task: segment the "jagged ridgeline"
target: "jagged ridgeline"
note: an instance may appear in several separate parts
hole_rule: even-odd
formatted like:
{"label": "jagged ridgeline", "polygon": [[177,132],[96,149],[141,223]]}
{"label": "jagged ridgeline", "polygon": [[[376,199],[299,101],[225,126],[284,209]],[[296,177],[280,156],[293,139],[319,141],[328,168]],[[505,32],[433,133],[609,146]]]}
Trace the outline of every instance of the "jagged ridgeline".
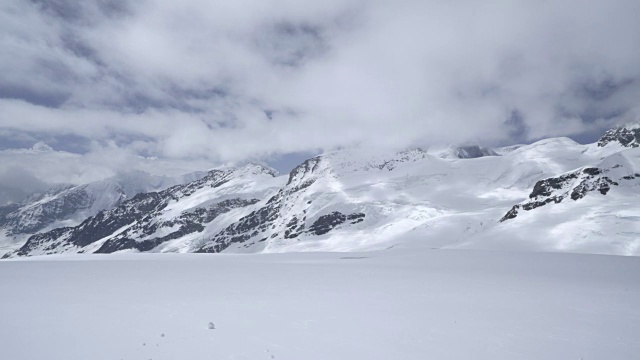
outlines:
{"label": "jagged ridgeline", "polygon": [[[267,167],[255,164],[213,170],[189,181],[160,190],[124,197],[110,207],[106,207],[71,226],[54,228],[55,221],[28,229],[31,223],[16,221],[11,217],[25,205],[0,208],[0,224],[19,224],[33,233],[4,257],[64,253],[110,253],[118,251],[153,252],[253,252],[370,250],[398,246],[457,247],[479,248],[501,246],[533,248],[546,251],[576,251],[627,254],[640,253],[637,206],[640,181],[638,125],[627,125],[608,130],[597,143],[582,145],[566,138],[545,139],[532,144],[490,149],[478,145],[425,150],[420,148],[388,153],[362,149],[334,151],[306,160],[287,175],[280,175]],[[58,211],[85,207],[92,203],[80,194],[62,199]],[[51,215],[41,214],[39,218],[65,218],[55,212]]]}
{"label": "jagged ridgeline", "polygon": [[[51,231],[31,236],[21,248],[6,256],[21,256],[36,253],[85,252],[108,253],[121,250],[149,251],[166,242],[205,231],[203,224],[209,223],[220,216],[233,210],[256,204],[260,200],[251,196],[263,196],[269,185],[277,187],[273,182],[259,180],[262,176],[273,180],[276,174],[273,170],[257,165],[249,165],[239,169],[212,170],[205,176],[188,184],[174,186],[159,192],[140,193],[110,210],[101,211],[85,220],[77,226],[58,228]],[[240,189],[224,185],[239,178],[245,179]],[[251,182],[265,184],[266,188],[258,184],[250,188]]]}

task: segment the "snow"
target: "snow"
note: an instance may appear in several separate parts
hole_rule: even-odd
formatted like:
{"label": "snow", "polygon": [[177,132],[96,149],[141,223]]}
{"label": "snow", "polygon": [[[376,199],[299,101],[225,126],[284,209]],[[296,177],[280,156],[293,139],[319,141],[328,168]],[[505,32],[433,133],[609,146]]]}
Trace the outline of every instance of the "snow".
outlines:
{"label": "snow", "polygon": [[594,255],[414,249],[392,250],[358,253],[218,254],[135,254],[52,256],[0,262],[2,295],[0,299],[0,344],[3,359],[21,360],[126,359],[335,359],[633,359],[640,353],[640,299],[640,258]]}
{"label": "snow", "polygon": [[[223,167],[227,182],[175,189],[177,195],[151,219],[155,223],[169,222],[194,209],[211,207],[226,199],[260,199],[258,203],[226,211],[204,226],[204,230],[162,243],[146,255],[129,250],[110,255],[87,255],[137,222],[126,226],[82,249],[65,242],[65,235],[41,245],[58,251],[83,253],[0,261],[0,346],[2,359],[351,359],[631,359],[640,354],[640,281],[640,258],[572,253],[640,255],[640,218],[639,197],[640,149],[578,144],[564,137],[497,149],[497,155],[464,160],[450,155],[455,149],[408,150],[399,153],[341,150],[312,159],[291,176],[278,176],[260,165],[248,164],[239,168]],[[593,166],[618,183],[605,195],[593,190],[577,201],[569,199],[518,213],[516,218],[498,222],[512,206],[528,201],[534,184],[542,179],[576,172],[580,175],[553,189],[554,194],[565,194],[583,181],[597,181],[582,170]],[[277,217],[247,243],[234,243],[221,254],[175,254],[195,251],[242,217],[268,204],[278,198]],[[132,172],[115,181],[92,184],[98,208],[114,202],[110,197],[117,187],[129,198],[138,185],[167,187],[167,181]],[[321,235],[302,233],[295,239],[282,236],[292,218],[302,222],[307,230],[320,217],[335,212],[366,215],[361,222],[346,222]],[[174,225],[157,229],[151,236],[163,236],[178,228]],[[37,246],[31,255],[46,253]]]}
{"label": "snow", "polygon": [[[215,186],[187,186],[184,190],[177,189],[164,208],[153,214],[149,224],[169,223],[194,210],[214,207],[223,200],[235,199],[256,200],[255,204],[231,210],[202,225],[204,229],[158,245],[152,252],[192,252],[217,242],[226,242],[224,252],[371,251],[396,246],[404,248],[455,248],[574,252],[625,255],[640,255],[640,213],[638,209],[640,178],[640,149],[625,148],[612,143],[602,148],[594,144],[581,145],[568,138],[550,138],[527,145],[515,145],[494,150],[481,148],[465,147],[492,155],[476,158],[460,158],[455,152],[464,148],[417,148],[398,152],[364,149],[345,149],[324,154],[306,161],[290,175],[277,176],[273,171],[257,164],[234,167],[225,166],[215,169],[224,173],[225,181]],[[515,205],[522,206],[532,201],[529,197],[536,182],[563,174],[579,174],[552,191],[566,200],[537,207],[529,211],[519,210],[516,217],[500,222]],[[345,222],[320,235],[310,230],[318,219],[334,213],[344,216],[364,214],[361,222]],[[251,219],[262,226],[252,227],[244,224],[241,236],[224,234],[226,230],[261,208],[273,216],[269,220]],[[616,184],[604,195],[594,190],[602,179],[584,172],[585,168],[597,167]],[[130,233],[138,241],[166,235],[176,227],[165,227],[152,234]],[[133,173],[128,176],[136,181],[119,180],[118,184],[154,183],[145,179],[144,173]],[[84,248],[67,247],[65,251],[92,252],[114,234]],[[574,201],[569,195],[577,186],[590,191],[584,197]],[[116,201],[94,201],[98,208]],[[61,251],[43,242],[49,253]],[[92,191],[99,194],[112,194],[114,191]]]}
{"label": "snow", "polygon": [[[533,250],[635,255],[640,249],[640,228],[633,222],[624,220],[618,232],[609,215],[619,213],[616,209],[635,214],[636,191],[614,187],[606,197],[596,194],[576,202],[540,208],[507,224],[497,223],[511,207],[527,199],[537,181],[588,166],[626,164],[619,171],[635,172],[633,161],[640,159],[635,149],[627,150],[597,148],[595,144],[581,145],[568,138],[552,138],[502,151],[503,155],[469,159],[443,158],[441,149],[407,151],[399,154],[383,154],[352,150],[344,150],[322,155],[305,174],[296,174],[286,188],[292,189],[308,181],[315,181],[303,190],[290,195],[281,211],[282,220],[275,228],[257,236],[269,238],[266,247],[258,251],[277,252],[302,251],[357,251],[382,249],[399,244],[404,247],[497,248],[504,247],[514,250]],[[340,226],[325,235],[302,234],[296,239],[271,238],[271,234],[282,234],[289,218],[304,218],[307,230],[318,217],[336,211],[346,214],[363,212],[367,215],[362,223],[352,226]],[[564,223],[574,225],[567,234],[560,231]],[[227,251],[237,251],[241,248],[231,246]],[[558,234],[563,234],[562,241],[558,241]],[[605,231],[593,229],[596,225]]]}
{"label": "snow", "polygon": [[[65,185],[56,185],[43,194],[33,194],[22,202],[19,208],[8,215],[13,218],[17,218],[22,227],[40,224],[43,226],[36,233],[43,233],[57,228],[77,226],[84,220],[104,210],[108,210],[139,193],[162,190],[175,185],[197,180],[205,176],[205,172],[198,172],[172,177],[152,175],[143,171],[132,170],[120,173],[115,176],[99,181],[77,186]],[[13,233],[13,229],[5,225],[0,227],[0,257],[22,246],[33,233]],[[69,206],[68,213],[54,219],[49,219],[56,209],[63,208]],[[85,195],[89,198],[85,202],[72,204],[75,198]]]}

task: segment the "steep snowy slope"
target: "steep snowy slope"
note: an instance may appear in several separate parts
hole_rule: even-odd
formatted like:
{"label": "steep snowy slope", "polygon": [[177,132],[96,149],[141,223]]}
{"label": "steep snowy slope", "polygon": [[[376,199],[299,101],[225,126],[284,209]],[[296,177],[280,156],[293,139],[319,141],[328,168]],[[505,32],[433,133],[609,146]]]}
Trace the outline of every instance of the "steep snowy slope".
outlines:
{"label": "steep snowy slope", "polygon": [[56,186],[44,193],[32,195],[20,203],[0,207],[0,255],[23,245],[27,238],[34,234],[65,226],[75,226],[88,217],[96,214],[100,211],[110,209],[139,193],[161,190],[180,183],[193,181],[207,174],[198,172],[178,177],[155,176],[141,171],[129,171],[101,181],[79,186],[65,185]]}
{"label": "steep snowy slope", "polygon": [[[272,170],[259,165],[250,164],[239,168],[212,169],[205,177],[183,185],[177,185],[161,192],[140,193],[129,200],[123,202],[111,210],[101,211],[74,227],[64,227],[31,236],[22,248],[5,255],[6,257],[27,255],[72,252],[112,252],[122,250],[155,251],[191,251],[191,245],[205,234],[229,223],[242,216],[244,210],[275,191],[282,183],[283,178],[277,178]],[[176,243],[176,238],[182,241]]]}

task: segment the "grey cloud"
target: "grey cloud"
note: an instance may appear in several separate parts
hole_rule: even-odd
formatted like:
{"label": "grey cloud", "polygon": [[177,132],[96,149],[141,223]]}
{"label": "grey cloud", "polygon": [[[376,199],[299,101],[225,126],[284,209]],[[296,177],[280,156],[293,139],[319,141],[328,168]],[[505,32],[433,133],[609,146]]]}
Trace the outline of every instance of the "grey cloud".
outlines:
{"label": "grey cloud", "polygon": [[18,84],[0,84],[0,98],[24,100],[25,101],[37,105],[41,105],[47,107],[58,107],[66,101],[72,95],[68,92],[60,91],[50,91],[47,89],[32,87],[25,87]]}
{"label": "grey cloud", "polygon": [[15,166],[0,170],[0,206],[2,205],[19,202],[31,193],[46,190],[50,185],[40,180],[22,167]]}
{"label": "grey cloud", "polygon": [[526,141],[527,138],[527,134],[529,130],[521,112],[516,109],[511,112],[509,117],[504,124],[508,130],[510,140],[512,140],[516,143]]}
{"label": "grey cloud", "polygon": [[141,156],[140,153],[144,152],[145,146],[136,146],[138,140],[130,140],[130,144],[126,147],[120,146],[114,141],[103,143],[94,142],[81,154],[61,150],[43,143],[36,143],[28,148],[0,150],[0,205],[7,203],[19,201],[30,193],[44,190],[55,184],[82,184],[103,179],[124,172],[132,170],[141,170],[156,175],[165,175],[176,176],[198,171],[207,170],[216,165],[209,161],[200,159],[177,161],[172,161],[151,156]]}
{"label": "grey cloud", "polygon": [[132,2],[125,0],[101,0],[80,2],[69,0],[31,0],[32,3],[42,12],[53,17],[58,18],[70,23],[77,23],[90,26],[95,25],[94,21],[104,18],[108,18],[120,17],[131,14],[132,8],[131,9]]}
{"label": "grey cloud", "polygon": [[279,65],[296,67],[301,66],[308,60],[321,56],[328,50],[328,45],[321,27],[313,24],[299,23],[281,22],[279,23],[270,24],[260,31],[255,41],[256,46],[267,59],[269,61]]}
{"label": "grey cloud", "polygon": [[610,98],[620,91],[627,87],[632,86],[636,80],[632,79],[617,80],[607,76],[606,78],[599,80],[590,79],[580,86],[577,91],[581,95],[589,99],[596,101],[603,101]]}
{"label": "grey cloud", "polygon": [[[153,156],[168,162],[191,161],[206,163],[266,159],[356,145],[395,148],[434,142],[499,144],[529,141],[548,136],[572,136],[583,140],[616,122],[636,117],[640,92],[640,49],[636,44],[640,34],[640,3],[634,0],[590,1],[422,1],[342,0],[308,1],[272,0],[263,2],[186,0],[182,1],[32,1],[7,0],[0,11],[0,70],[7,75],[0,88],[0,131],[13,134],[22,133],[37,139],[79,139],[73,149],[87,148],[86,153],[113,151],[118,154]],[[100,144],[102,150],[91,150],[92,143]]]}

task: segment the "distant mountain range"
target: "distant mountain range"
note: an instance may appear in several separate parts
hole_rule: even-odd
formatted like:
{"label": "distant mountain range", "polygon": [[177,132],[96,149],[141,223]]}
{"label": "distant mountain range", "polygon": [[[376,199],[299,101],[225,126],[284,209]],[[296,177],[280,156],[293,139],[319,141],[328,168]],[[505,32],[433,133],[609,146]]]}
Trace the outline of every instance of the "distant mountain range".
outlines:
{"label": "distant mountain range", "polygon": [[88,217],[96,215],[99,211],[111,209],[139,193],[161,190],[176,184],[193,181],[207,174],[204,172],[198,172],[179,177],[170,177],[156,176],[140,171],[128,171],[104,180],[83,185],[58,185],[42,193],[35,193],[18,203],[0,207],[0,251],[20,246],[32,235],[65,226],[75,226]]}
{"label": "distant mountain range", "polygon": [[110,253],[118,251],[163,252],[259,252],[368,250],[395,247],[473,248],[486,249],[581,252],[632,255],[640,255],[640,125],[619,126],[606,132],[597,143],[582,145],[567,138],[546,139],[532,144],[492,149],[476,146],[454,147],[436,150],[411,149],[397,153],[379,153],[362,150],[344,150],[328,153],[306,160],[286,176],[259,164],[215,169],[190,179],[160,179],[140,174],[77,187],[59,187],[15,205],[0,207],[0,227],[5,233],[4,246],[9,257],[64,253]]}

